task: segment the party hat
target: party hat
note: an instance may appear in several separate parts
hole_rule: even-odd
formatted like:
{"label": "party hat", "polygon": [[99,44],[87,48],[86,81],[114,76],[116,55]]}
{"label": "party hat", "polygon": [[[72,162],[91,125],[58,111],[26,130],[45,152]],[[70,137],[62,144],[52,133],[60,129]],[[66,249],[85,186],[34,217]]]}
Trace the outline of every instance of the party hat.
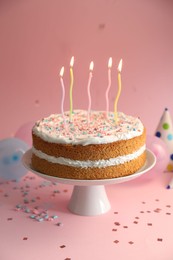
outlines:
{"label": "party hat", "polygon": [[159,123],[157,128],[156,131],[155,135],[160,138],[164,141],[167,147],[169,154],[169,162],[167,166],[167,171],[173,171],[173,125],[170,113],[168,109],[166,107],[165,109]]}

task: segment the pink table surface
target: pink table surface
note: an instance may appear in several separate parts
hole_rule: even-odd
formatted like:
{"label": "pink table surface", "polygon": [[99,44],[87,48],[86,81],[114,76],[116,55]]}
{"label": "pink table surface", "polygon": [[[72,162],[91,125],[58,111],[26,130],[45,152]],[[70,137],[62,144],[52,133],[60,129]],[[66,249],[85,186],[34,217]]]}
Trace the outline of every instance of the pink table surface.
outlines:
{"label": "pink table surface", "polygon": [[[94,259],[103,260],[108,259],[173,260],[172,236],[173,224],[173,190],[169,190],[165,188],[171,177],[171,173],[166,173],[158,172],[155,167],[154,169],[135,180],[121,184],[106,186],[106,191],[112,207],[108,213],[98,216],[90,217],[74,215],[68,211],[67,207],[73,186],[61,184],[50,183],[35,175],[29,172],[20,182],[9,181],[9,182],[0,182],[0,259],[5,260],[45,260],[49,259],[53,260],[70,259],[77,260]],[[48,220],[32,219],[31,216],[35,213],[37,216],[47,209],[47,214]],[[30,213],[24,213],[25,210],[30,211]],[[17,204],[19,209],[15,208]],[[50,217],[55,216],[54,219]]]}

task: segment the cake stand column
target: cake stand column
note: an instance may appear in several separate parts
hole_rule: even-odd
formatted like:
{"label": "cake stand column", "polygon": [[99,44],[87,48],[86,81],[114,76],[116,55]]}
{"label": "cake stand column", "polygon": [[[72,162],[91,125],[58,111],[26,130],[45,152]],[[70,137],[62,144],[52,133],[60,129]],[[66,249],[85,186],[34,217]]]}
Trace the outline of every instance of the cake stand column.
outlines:
{"label": "cake stand column", "polygon": [[89,186],[74,186],[70,201],[68,205],[68,209],[73,213],[79,215],[87,216],[91,216],[103,214],[107,212],[111,207],[108,199],[107,196],[104,185],[91,185]]}

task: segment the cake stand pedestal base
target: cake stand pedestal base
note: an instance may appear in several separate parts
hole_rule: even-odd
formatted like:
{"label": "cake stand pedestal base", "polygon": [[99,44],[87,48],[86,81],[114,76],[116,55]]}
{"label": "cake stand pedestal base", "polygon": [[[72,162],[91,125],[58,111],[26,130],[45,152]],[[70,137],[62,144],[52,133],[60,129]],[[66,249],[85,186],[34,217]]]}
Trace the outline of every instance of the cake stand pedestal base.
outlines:
{"label": "cake stand pedestal base", "polygon": [[95,185],[91,186],[74,186],[70,201],[69,200],[68,208],[72,213],[80,215],[91,216],[103,214],[110,210],[111,207],[108,199],[107,196],[104,185]]}

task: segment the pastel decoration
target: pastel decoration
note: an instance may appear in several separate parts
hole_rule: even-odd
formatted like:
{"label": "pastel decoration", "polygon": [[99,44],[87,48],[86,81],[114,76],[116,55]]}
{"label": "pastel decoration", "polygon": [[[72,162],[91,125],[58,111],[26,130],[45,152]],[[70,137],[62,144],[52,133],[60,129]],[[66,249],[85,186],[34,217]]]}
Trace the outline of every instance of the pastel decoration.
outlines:
{"label": "pastel decoration", "polygon": [[167,171],[173,171],[173,125],[171,116],[169,111],[166,107],[165,109],[159,123],[155,133],[155,135],[164,141],[167,147],[169,154],[169,161],[166,168]]}
{"label": "pastel decoration", "polygon": [[155,154],[156,158],[157,162],[156,160],[155,171],[157,168],[157,171],[164,172],[166,168],[169,161],[169,155],[167,147],[164,141],[161,139],[155,136],[151,135],[147,135],[146,142],[147,148],[149,149]]}
{"label": "pastel decoration", "polygon": [[16,132],[14,136],[15,137],[22,140],[23,141],[29,145],[30,148],[32,145],[32,134],[31,136],[32,129],[34,125],[34,122],[28,122],[26,123],[25,123],[19,127],[19,128]]}
{"label": "pastel decoration", "polygon": [[4,139],[0,141],[0,179],[5,180],[15,180],[19,181],[27,172],[26,168],[22,165],[21,159],[23,155],[29,148],[29,147],[26,143],[21,140],[17,138],[7,138],[9,139]]}

